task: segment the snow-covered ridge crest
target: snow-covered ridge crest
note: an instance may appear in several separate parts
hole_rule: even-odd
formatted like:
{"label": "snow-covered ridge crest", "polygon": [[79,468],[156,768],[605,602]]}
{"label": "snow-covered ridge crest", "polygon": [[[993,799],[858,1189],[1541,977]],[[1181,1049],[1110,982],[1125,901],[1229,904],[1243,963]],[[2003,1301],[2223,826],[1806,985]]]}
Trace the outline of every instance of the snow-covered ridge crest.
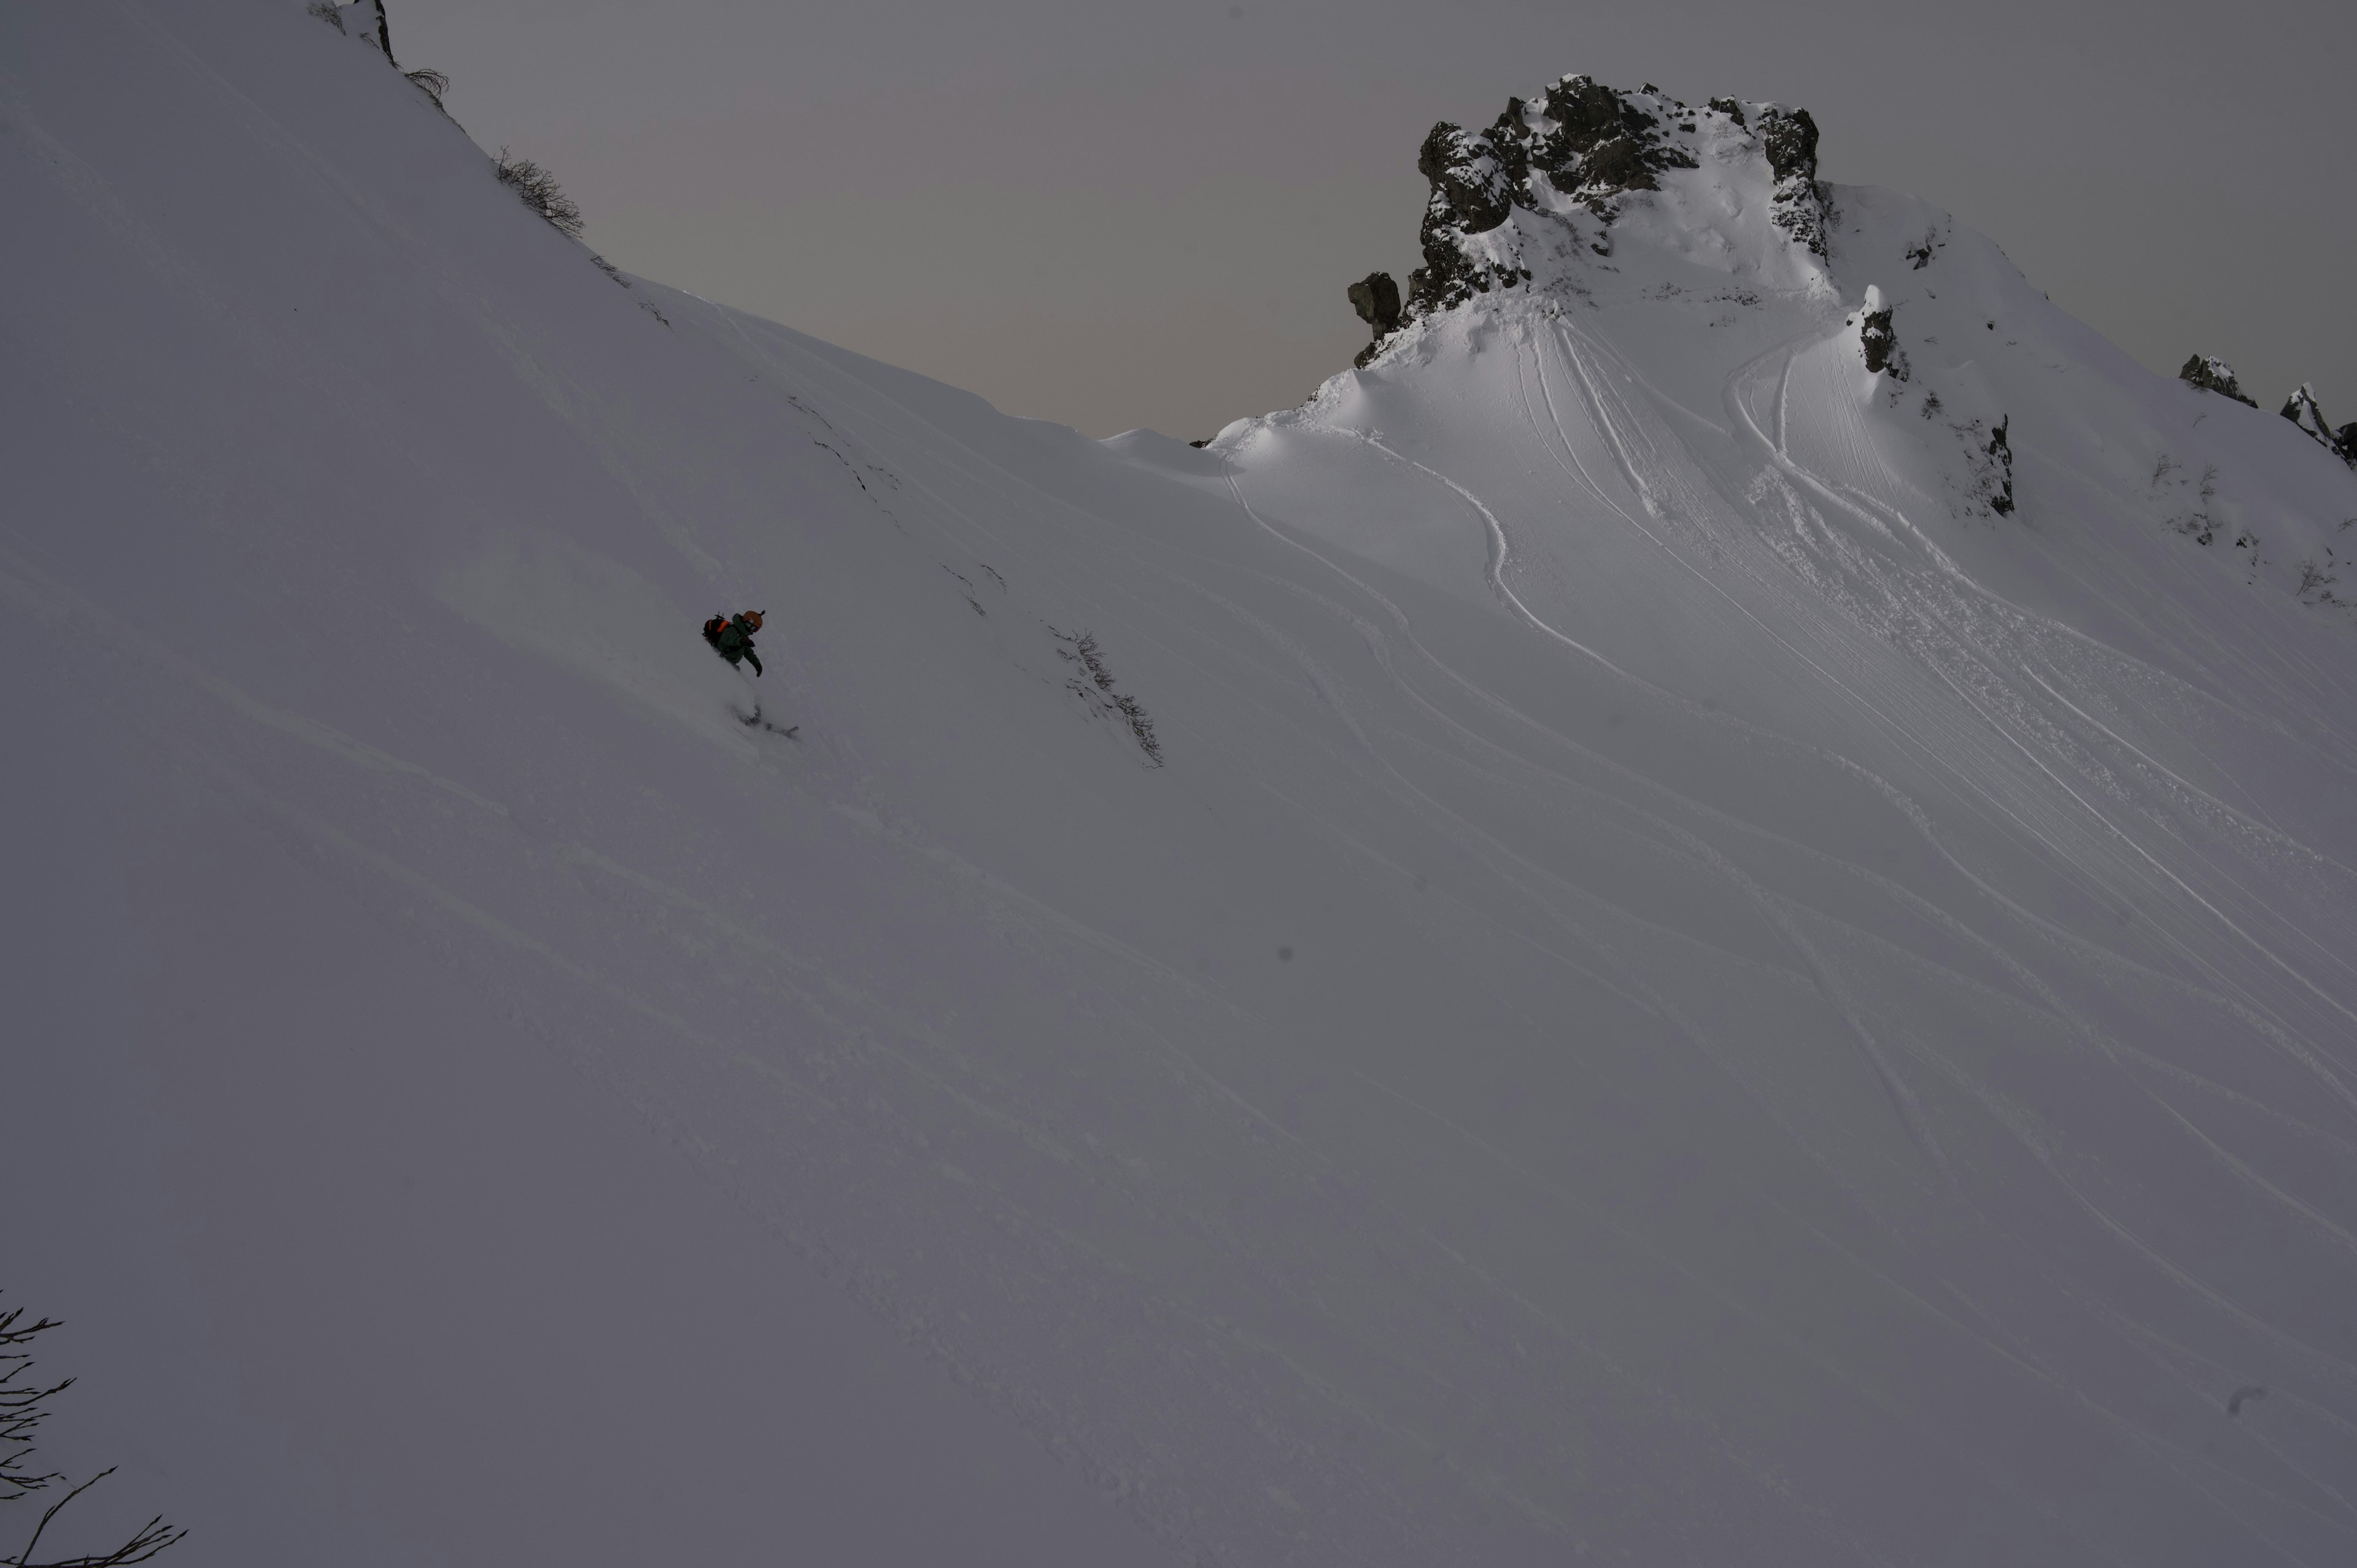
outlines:
{"label": "snow-covered ridge crest", "polygon": [[1772,286],[1808,286],[1827,254],[1825,194],[1816,179],[1818,129],[1806,110],[1718,97],[1695,109],[1650,85],[1627,92],[1577,74],[1552,82],[1534,102],[1512,97],[1496,122],[1477,133],[1443,121],[1426,138],[1417,163],[1432,188],[1420,235],[1426,263],[1412,274],[1406,312],[1411,317],[1446,310],[1494,289],[1548,288],[1613,252],[1616,234],[1642,216],[1644,230],[1674,231],[1690,254],[1731,274],[1757,274]]}
{"label": "snow-covered ridge crest", "polygon": [[[1718,98],[1697,110],[1650,87],[1628,93],[1568,76],[1477,133],[1443,123],[1424,140],[1419,166],[1431,186],[1421,234],[1426,260],[1404,292],[1376,273],[1348,290],[1375,340],[1300,408],[1232,424],[1210,445],[1232,459],[1265,467],[1303,439],[1378,442],[1383,452],[1455,453],[1450,481],[1479,489],[1491,464],[1544,463],[1565,480],[1530,494],[1548,539],[1565,515],[1695,519],[1727,501],[1725,528],[1784,541],[1813,585],[1842,581],[1863,559],[2043,604],[2050,580],[2018,535],[2068,532],[2104,550],[2139,532],[2173,541],[2244,588],[2271,587],[2309,608],[2343,615],[2341,553],[2357,519],[2349,480],[2357,437],[2297,392],[2276,420],[2240,391],[2223,362],[2197,356],[2178,379],[2158,377],[2053,305],[1997,247],[1932,203],[1891,190],[1818,181],[1814,121],[1799,109]],[[1636,493],[1598,499],[1598,473],[1647,475]],[[1401,537],[1416,571],[1431,567],[1412,518]],[[1488,517],[1492,563],[1511,525]],[[1538,445],[1533,457],[1499,456],[1527,435]],[[1496,575],[1458,587],[1501,596]]]}

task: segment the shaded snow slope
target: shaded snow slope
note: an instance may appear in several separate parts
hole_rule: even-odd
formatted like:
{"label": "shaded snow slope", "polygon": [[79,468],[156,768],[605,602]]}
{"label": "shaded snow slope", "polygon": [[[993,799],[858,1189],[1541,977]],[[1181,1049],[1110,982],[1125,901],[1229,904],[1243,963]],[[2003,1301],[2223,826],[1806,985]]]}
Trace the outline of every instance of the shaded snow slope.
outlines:
{"label": "shaded snow slope", "polygon": [[[361,1562],[621,1561],[720,1551],[815,1561],[2070,1563],[2337,1562],[2357,1543],[2357,923],[2352,630],[2295,565],[2338,544],[2357,478],[2289,423],[2144,373],[2046,305],[1986,244],[1898,197],[1834,190],[1826,256],[1747,280],[1624,202],[1597,264],[1426,315],[1301,411],[1233,425],[1207,451],[1140,433],[1102,445],[644,281],[618,287],[494,181],[486,158],[361,41],[259,0],[188,16],[125,2],[5,16],[6,509],[0,524],[12,947],[41,1127],[0,1154],[44,1195],[8,1250],[11,1295],[88,1311],[84,1371],[135,1366],[73,1439],[197,1530],[181,1561],[309,1561],[332,1526]],[[759,685],[709,658],[695,624],[748,605],[770,613]],[[1864,369],[1867,313],[1885,307],[1909,380]],[[1793,239],[1737,202],[1726,252]],[[646,1386],[653,1420],[605,1424],[617,1377]]]}

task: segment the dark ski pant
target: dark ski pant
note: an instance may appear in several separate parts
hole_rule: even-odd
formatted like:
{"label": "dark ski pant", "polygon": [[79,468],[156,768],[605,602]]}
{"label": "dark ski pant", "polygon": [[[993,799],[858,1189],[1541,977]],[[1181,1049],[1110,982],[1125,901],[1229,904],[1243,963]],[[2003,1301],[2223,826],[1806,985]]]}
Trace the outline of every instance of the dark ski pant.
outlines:
{"label": "dark ski pant", "polygon": [[748,640],[739,640],[730,638],[726,631],[716,632],[706,631],[705,639],[716,651],[734,667],[741,661],[750,662],[758,677],[763,673],[763,667]]}

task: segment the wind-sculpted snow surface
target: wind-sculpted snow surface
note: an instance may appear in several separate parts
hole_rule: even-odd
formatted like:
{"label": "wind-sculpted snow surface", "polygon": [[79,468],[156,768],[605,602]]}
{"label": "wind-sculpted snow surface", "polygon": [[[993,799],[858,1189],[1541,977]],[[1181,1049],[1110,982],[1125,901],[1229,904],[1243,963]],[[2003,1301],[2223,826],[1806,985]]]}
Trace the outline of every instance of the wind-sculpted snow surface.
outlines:
{"label": "wind-sculpted snow surface", "polygon": [[[1415,319],[1301,410],[1232,425],[1203,451],[1144,432],[1097,444],[651,283],[619,290],[498,186],[488,159],[362,46],[274,5],[182,13],[100,5],[6,17],[7,483],[0,546],[16,930],[42,1125],[0,1157],[44,1173],[6,1287],[75,1296],[127,1358],[175,1311],[208,1325],[92,1432],[141,1437],[123,1478],[194,1530],[182,1562],[317,1560],[291,1519],[334,1522],[360,1562],[672,1557],[1348,1563],[2335,1563],[2357,1550],[2357,642],[2328,585],[2357,476],[2292,423],[2141,371],[2050,306],[1984,241],[1887,192],[1832,188],[1823,256],[1773,221],[1776,174],[1626,189],[1587,256]],[[701,647],[705,615],[765,608],[763,704],[796,739],[739,723],[753,685]],[[1080,634],[1157,736],[1162,767],[1067,655]],[[579,1400],[621,1368],[657,1419],[600,1428]],[[115,1240],[152,1233],[161,1262],[133,1277]]]}

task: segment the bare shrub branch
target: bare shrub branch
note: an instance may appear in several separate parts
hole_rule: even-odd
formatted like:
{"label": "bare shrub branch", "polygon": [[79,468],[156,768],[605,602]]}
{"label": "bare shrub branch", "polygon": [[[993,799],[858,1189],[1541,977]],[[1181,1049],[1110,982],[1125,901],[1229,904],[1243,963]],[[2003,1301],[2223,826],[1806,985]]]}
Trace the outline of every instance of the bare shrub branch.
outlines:
{"label": "bare shrub branch", "polygon": [[563,192],[552,172],[532,159],[515,156],[502,146],[496,162],[496,177],[516,192],[524,204],[562,233],[577,240],[585,232],[586,221],[577,205]]}
{"label": "bare shrub branch", "polygon": [[[21,1326],[22,1308],[0,1313],[0,1503],[15,1502],[63,1478],[59,1473],[29,1471],[24,1463],[34,1451],[33,1434],[46,1413],[45,1402],[74,1384],[70,1378],[48,1387],[16,1380],[32,1367],[31,1352],[19,1348],[59,1323],[42,1317]],[[160,1515],[151,1519],[122,1545],[106,1553],[39,1560],[34,1555],[49,1525],[69,1504],[115,1470],[111,1466],[73,1487],[43,1511],[25,1545],[12,1556],[0,1557],[0,1568],[124,1568],[148,1560],[184,1538],[188,1531],[165,1525]]]}
{"label": "bare shrub branch", "polygon": [[1060,656],[1082,667],[1087,681],[1076,675],[1068,682],[1068,689],[1090,701],[1092,705],[1118,714],[1150,762],[1159,768],[1165,760],[1151,719],[1136,699],[1118,692],[1094,636],[1086,630],[1070,635],[1049,628],[1051,634],[1065,646],[1057,650]]}
{"label": "bare shrub branch", "polygon": [[2342,602],[2330,591],[2338,582],[2338,576],[2325,564],[2309,556],[2293,564],[2300,576],[2294,591],[2297,597],[2303,601],[2325,605],[2335,605]]}

